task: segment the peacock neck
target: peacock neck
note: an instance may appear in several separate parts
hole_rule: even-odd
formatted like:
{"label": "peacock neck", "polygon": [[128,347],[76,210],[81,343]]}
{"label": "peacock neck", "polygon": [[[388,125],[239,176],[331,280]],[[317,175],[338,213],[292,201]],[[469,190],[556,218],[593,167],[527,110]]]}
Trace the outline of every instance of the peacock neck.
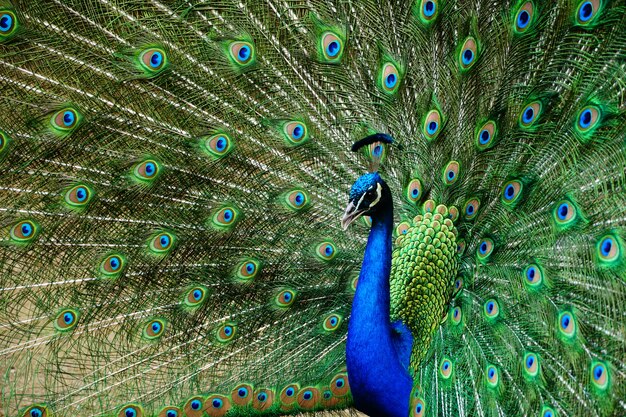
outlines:
{"label": "peacock neck", "polygon": [[393,209],[390,203],[388,208],[381,210],[379,215],[372,218],[372,226],[365,252],[349,322],[347,346],[347,365],[352,394],[357,408],[371,416],[383,416],[404,417],[408,415],[410,393],[412,389],[412,379],[402,365],[393,343],[392,328],[390,321],[390,291],[389,280],[391,268],[393,216]]}

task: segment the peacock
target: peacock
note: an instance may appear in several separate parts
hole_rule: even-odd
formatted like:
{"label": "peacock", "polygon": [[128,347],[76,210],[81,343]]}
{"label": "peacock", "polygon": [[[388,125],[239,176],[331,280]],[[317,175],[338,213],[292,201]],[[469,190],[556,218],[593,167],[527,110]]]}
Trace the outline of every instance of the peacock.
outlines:
{"label": "peacock", "polygon": [[0,415],[7,417],[213,417],[310,415],[429,416],[626,416],[626,1],[613,0],[0,0]]}

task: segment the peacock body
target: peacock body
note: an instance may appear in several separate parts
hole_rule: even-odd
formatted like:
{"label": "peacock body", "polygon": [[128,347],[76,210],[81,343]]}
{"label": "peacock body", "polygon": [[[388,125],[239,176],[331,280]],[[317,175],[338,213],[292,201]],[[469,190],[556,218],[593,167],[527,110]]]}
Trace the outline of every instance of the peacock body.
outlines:
{"label": "peacock body", "polygon": [[329,0],[209,1],[199,0],[0,0],[0,415],[26,417],[79,416],[158,417],[255,416],[360,410],[372,416],[616,416],[626,414],[626,246],[626,3],[621,0],[423,0],[409,1]]}

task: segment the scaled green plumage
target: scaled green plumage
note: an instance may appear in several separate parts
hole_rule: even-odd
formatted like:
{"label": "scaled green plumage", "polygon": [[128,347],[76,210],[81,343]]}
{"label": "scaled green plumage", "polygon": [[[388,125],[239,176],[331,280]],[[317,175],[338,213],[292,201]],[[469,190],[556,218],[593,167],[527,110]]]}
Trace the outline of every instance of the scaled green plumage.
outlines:
{"label": "scaled green plumage", "polygon": [[[407,415],[609,416],[626,414],[626,284],[626,3],[622,0],[468,0],[364,1],[44,0],[0,0],[0,413],[6,416],[63,416],[180,417],[276,415],[350,408],[352,403],[345,363],[346,330],[369,224],[344,232],[339,225],[350,184],[380,157],[380,172],[393,192],[397,227],[392,280],[392,316],[411,328],[415,341],[411,365],[415,388]],[[352,154],[350,145],[374,131],[392,134],[395,144]],[[432,231],[443,249],[420,253]]]}

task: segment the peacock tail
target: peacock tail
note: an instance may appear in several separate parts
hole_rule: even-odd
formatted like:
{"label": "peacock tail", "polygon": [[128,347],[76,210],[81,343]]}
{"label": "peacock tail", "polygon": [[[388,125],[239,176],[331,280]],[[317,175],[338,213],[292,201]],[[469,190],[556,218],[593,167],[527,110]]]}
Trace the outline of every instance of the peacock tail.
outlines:
{"label": "peacock tail", "polygon": [[[79,416],[160,417],[247,416],[354,410],[345,360],[347,329],[370,223],[365,217],[347,232],[339,224],[351,183],[368,169],[378,169],[393,194],[396,224],[390,281],[391,317],[411,329],[413,344],[408,366],[414,385],[407,416],[608,416],[626,414],[626,7],[624,0],[439,0],[393,1],[359,0],[269,0],[265,2],[221,0],[0,0],[0,415],[26,417]],[[393,144],[375,143],[350,153],[351,144],[376,131],[393,135]]]}

